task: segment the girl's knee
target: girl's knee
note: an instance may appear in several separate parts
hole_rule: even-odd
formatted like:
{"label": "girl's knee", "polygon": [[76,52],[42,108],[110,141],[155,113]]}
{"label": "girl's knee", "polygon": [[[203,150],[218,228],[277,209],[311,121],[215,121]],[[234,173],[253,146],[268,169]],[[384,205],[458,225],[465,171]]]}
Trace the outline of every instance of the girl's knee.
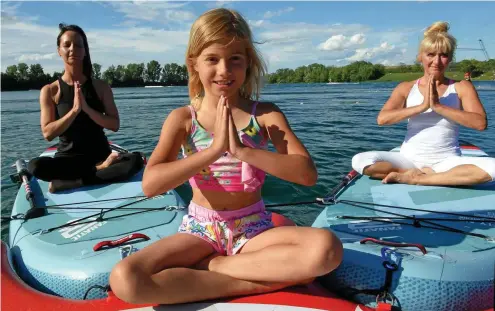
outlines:
{"label": "girl's knee", "polygon": [[139,277],[142,275],[138,269],[132,265],[125,261],[121,261],[113,268],[110,274],[109,281],[112,292],[120,299],[126,302],[131,303],[140,303],[139,296]]}
{"label": "girl's knee", "polygon": [[313,272],[315,276],[320,276],[329,273],[339,266],[343,257],[343,246],[339,238],[329,230],[325,229],[316,229],[316,227],[311,240],[311,251],[307,253],[310,254],[310,268]]}

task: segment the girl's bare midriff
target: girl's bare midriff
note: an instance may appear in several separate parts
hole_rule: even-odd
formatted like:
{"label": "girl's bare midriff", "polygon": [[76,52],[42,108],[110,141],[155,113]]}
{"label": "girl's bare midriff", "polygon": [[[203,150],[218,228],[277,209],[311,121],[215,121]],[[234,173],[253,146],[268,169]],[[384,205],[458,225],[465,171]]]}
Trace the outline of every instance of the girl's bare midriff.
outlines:
{"label": "girl's bare midriff", "polygon": [[[192,188],[193,195],[192,202],[204,207],[211,209],[222,211],[229,210],[236,210],[256,203],[261,200],[261,190],[259,189],[254,192],[221,192],[215,191],[201,190],[196,188]],[[216,208],[212,208],[213,205]]]}

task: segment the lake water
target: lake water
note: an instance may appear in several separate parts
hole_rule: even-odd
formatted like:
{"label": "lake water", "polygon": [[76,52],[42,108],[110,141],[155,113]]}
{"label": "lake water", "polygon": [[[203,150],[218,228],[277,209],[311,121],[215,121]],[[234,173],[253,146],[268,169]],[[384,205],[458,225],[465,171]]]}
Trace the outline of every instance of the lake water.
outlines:
{"label": "lake water", "polygon": [[[304,201],[310,201],[329,192],[351,168],[351,158],[356,153],[369,150],[389,150],[401,143],[405,133],[406,122],[391,126],[379,127],[376,123],[376,116],[397,83],[362,83],[358,84],[295,84],[267,85],[263,90],[261,100],[275,102],[285,113],[293,130],[310,152],[317,166],[319,177],[317,184],[311,188],[290,184],[269,175],[263,189],[263,195],[266,203],[284,203]],[[21,92],[1,92],[1,215],[9,217],[18,187],[10,181],[9,175],[16,170],[10,166],[19,158],[28,159],[37,156],[45,149],[52,144],[44,140],[40,131],[39,91],[25,91]],[[117,88],[113,90],[115,99],[121,117],[121,127],[118,133],[107,132],[110,140],[132,151],[141,150],[149,157],[158,140],[163,121],[171,110],[188,102],[187,87],[165,87],[163,88]],[[474,82],[488,115],[489,125],[487,131],[479,132],[465,128],[461,129],[461,138],[481,147],[491,156],[495,156],[495,125],[492,121],[495,117],[495,82]],[[291,218],[299,225],[311,225],[323,207],[316,205],[283,206],[271,209]],[[176,189],[186,202],[190,201],[191,191],[187,184]],[[2,240],[7,241],[8,223],[3,221],[1,228]]]}

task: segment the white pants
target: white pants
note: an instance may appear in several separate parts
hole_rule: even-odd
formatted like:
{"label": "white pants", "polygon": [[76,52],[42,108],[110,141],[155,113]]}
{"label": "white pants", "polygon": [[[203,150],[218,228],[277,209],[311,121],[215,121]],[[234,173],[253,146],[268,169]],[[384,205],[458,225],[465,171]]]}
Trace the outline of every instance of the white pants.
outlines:
{"label": "white pants", "polygon": [[364,168],[377,162],[390,162],[395,168],[406,169],[430,167],[434,171],[438,173],[447,171],[457,166],[468,164],[475,165],[490,175],[492,179],[492,181],[495,180],[495,158],[485,157],[474,157],[450,156],[432,165],[425,165],[425,163],[420,162],[416,162],[406,157],[402,154],[398,152],[376,151],[370,151],[357,154],[352,158],[352,168],[362,175]]}

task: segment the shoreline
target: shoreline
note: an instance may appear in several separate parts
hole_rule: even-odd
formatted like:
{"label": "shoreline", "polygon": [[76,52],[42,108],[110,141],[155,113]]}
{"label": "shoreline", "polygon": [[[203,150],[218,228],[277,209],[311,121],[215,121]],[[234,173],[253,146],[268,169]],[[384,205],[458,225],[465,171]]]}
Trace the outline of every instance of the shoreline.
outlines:
{"label": "shoreline", "polygon": [[[378,79],[374,80],[369,80],[357,82],[335,82],[335,84],[346,83],[356,83],[397,82],[411,81],[417,79],[423,75],[424,73],[408,72],[406,73],[388,73]],[[149,88],[158,89],[176,86],[186,86],[188,85],[144,85],[140,84],[136,85],[116,86],[111,88]],[[472,82],[484,81],[488,81],[495,82],[495,72],[492,76],[490,73],[486,73],[476,78],[471,78]],[[447,72],[446,75],[449,78],[454,80],[459,81],[464,79],[464,74],[460,72]],[[2,89],[1,92],[36,91],[40,91],[40,89],[35,89],[31,88],[29,89],[24,89],[6,90]],[[302,82],[298,83],[266,83],[266,85],[281,84],[309,84],[307,83]],[[330,82],[326,82],[327,85]]]}
{"label": "shoreline", "polygon": [[[375,80],[369,80],[365,82],[398,82],[409,81],[417,79],[422,76],[423,76],[423,72],[407,72],[405,73],[387,73],[379,79]],[[475,78],[471,78],[471,81],[495,81],[495,73],[485,73],[480,76]],[[449,78],[457,81],[464,80],[464,73],[460,72],[445,72],[445,76]]]}

